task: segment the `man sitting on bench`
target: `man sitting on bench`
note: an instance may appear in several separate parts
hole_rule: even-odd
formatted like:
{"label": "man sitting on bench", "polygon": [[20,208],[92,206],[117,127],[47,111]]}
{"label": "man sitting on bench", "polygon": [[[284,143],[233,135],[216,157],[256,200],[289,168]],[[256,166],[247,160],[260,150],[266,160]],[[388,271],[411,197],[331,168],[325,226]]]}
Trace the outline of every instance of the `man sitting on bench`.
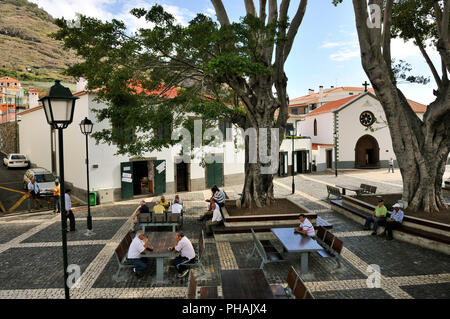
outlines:
{"label": "man sitting on bench", "polygon": [[386,219],[387,212],[387,208],[384,206],[384,202],[383,199],[380,199],[378,205],[375,210],[373,215],[369,216],[366,218],[366,222],[364,226],[364,230],[370,230],[370,226],[372,222],[374,223],[372,235],[376,235],[377,233],[377,229],[380,224],[381,223],[385,223]]}
{"label": "man sitting on bench", "polygon": [[176,268],[178,272],[178,278],[182,278],[182,277],[186,276],[189,270],[184,264],[189,263],[195,259],[195,251],[191,242],[186,236],[184,236],[183,232],[178,232],[176,235],[175,245],[168,248],[169,251],[173,251],[175,253],[179,253],[179,255],[171,262]]}
{"label": "man sitting on bench", "polygon": [[143,277],[143,273],[147,267],[146,259],[140,258],[140,254],[145,254],[147,249],[153,250],[153,246],[149,246],[148,238],[144,237],[144,230],[138,230],[135,237],[131,243],[128,252],[127,259],[128,263],[135,266],[133,270],[137,278]]}
{"label": "man sitting on bench", "polygon": [[304,236],[315,237],[315,231],[313,226],[310,221],[306,218],[304,214],[300,214],[299,217],[300,222],[301,222],[299,227],[295,228],[294,232],[297,233],[298,233]]}
{"label": "man sitting on bench", "polygon": [[221,224],[222,222],[222,216],[220,212],[220,208],[218,204],[217,205],[214,201],[212,202],[211,203],[213,212],[212,213],[212,220],[207,222],[206,223],[206,234],[208,235],[212,235],[212,226]]}
{"label": "man sitting on bench", "polygon": [[165,207],[158,201],[156,201],[156,205],[153,208],[153,212],[157,214],[163,214],[165,211]]}
{"label": "man sitting on bench", "polygon": [[140,202],[140,206],[139,207],[135,212],[132,217],[133,221],[135,220],[138,215],[142,213],[146,213],[149,214],[149,209],[147,205],[146,204],[145,200],[141,200]]}
{"label": "man sitting on bench", "polygon": [[165,196],[161,196],[160,201],[160,203],[164,208],[165,209],[167,210],[170,206],[170,204],[165,198]]}
{"label": "man sitting on bench", "polygon": [[404,217],[404,213],[403,212],[400,208],[401,208],[400,204],[397,203],[393,205],[394,211],[391,215],[390,218],[387,218],[385,227],[385,231],[383,232],[384,236],[387,232],[387,240],[393,240],[392,230],[394,229],[398,229],[401,225]]}

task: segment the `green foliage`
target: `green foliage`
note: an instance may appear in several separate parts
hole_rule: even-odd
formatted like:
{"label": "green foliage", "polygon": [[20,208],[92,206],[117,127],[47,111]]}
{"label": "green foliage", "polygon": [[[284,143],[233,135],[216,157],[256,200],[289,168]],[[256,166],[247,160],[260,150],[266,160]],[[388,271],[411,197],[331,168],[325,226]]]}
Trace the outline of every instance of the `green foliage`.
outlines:
{"label": "green foliage", "polygon": [[408,73],[412,71],[412,67],[410,64],[403,60],[399,60],[398,64],[395,59],[393,59],[392,64],[392,69],[394,76],[394,77],[397,81],[402,80],[406,82],[427,85],[430,81],[430,77],[418,76],[408,75]]}
{"label": "green foliage", "polygon": [[[92,18],[80,16],[77,27],[64,19],[56,19],[56,25],[61,28],[51,36],[63,41],[66,48],[75,50],[84,61],[74,65],[67,70],[66,74],[77,78],[82,77],[88,80],[89,89],[103,88],[98,94],[98,98],[109,106],[97,111],[98,120],[111,122],[113,127],[119,127],[118,132],[133,132],[120,139],[121,134],[113,133],[114,129],[107,129],[94,135],[98,142],[116,143],[120,154],[138,155],[150,151],[172,145],[177,142],[154,133],[169,122],[172,128],[183,127],[190,129],[192,116],[200,118],[204,124],[204,129],[217,126],[217,120],[226,119],[238,124],[245,123],[246,112],[236,94],[230,87],[230,78],[250,79],[263,75],[269,75],[273,73],[271,66],[266,65],[262,57],[264,49],[256,39],[263,36],[267,39],[265,46],[286,40],[276,35],[277,25],[264,26],[259,19],[248,17],[242,18],[240,22],[222,28],[209,17],[199,14],[186,26],[176,24],[174,17],[158,5],[148,10],[136,8],[131,11],[134,16],[150,23],[153,27],[139,29],[136,33],[130,34],[122,22],[115,20],[105,22]],[[177,89],[176,97],[172,94]],[[170,99],[165,93],[171,94]]]}

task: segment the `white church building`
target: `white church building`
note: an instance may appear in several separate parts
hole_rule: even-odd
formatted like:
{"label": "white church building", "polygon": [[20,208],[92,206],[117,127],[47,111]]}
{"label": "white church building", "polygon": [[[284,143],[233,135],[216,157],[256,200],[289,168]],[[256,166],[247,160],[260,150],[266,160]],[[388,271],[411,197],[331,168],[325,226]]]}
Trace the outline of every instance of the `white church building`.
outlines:
{"label": "white church building", "polygon": [[[351,169],[356,168],[377,168],[388,167],[388,162],[390,158],[394,159],[395,166],[397,166],[395,155],[393,151],[391,136],[383,109],[372,89],[365,92],[365,88],[352,88],[348,87],[332,88],[325,90],[321,87],[318,93],[311,92],[306,96],[295,99],[290,102],[290,112],[291,116],[289,121],[296,130],[298,135],[311,137],[312,145],[312,162],[313,170],[322,171],[335,168],[336,159],[335,154],[336,150],[335,141],[337,142],[337,168]],[[416,102],[407,100],[419,118],[422,118],[427,106]]]}

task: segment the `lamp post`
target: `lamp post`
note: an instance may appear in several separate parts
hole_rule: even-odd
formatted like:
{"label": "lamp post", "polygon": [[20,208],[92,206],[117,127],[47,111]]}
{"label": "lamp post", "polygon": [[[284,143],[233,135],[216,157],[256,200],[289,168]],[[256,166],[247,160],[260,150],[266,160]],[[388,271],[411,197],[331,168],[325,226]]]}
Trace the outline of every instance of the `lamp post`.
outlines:
{"label": "lamp post", "polygon": [[292,128],[290,131],[290,137],[292,141],[292,194],[296,193],[295,192],[295,182],[294,165],[295,165],[294,160],[294,143],[295,137],[294,132],[296,131]]}
{"label": "lamp post", "polygon": [[61,215],[62,237],[63,258],[64,270],[64,278],[65,298],[70,299],[69,287],[67,282],[68,276],[67,270],[68,266],[67,249],[67,219],[65,205],[64,165],[63,140],[63,130],[66,128],[72,123],[75,103],[78,97],[73,96],[69,89],[61,85],[59,80],[56,80],[54,85],[50,89],[49,95],[38,100],[42,102],[48,124],[54,129],[58,129],[59,151],[59,164],[60,186],[60,199]]}
{"label": "lamp post", "polygon": [[339,176],[338,175],[337,165],[338,163],[338,156],[337,151],[338,153],[338,147],[337,143],[338,139],[338,135],[337,132],[334,132],[333,137],[334,135],[334,148],[335,166],[335,177]]}
{"label": "lamp post", "polygon": [[92,218],[90,212],[90,199],[89,192],[90,188],[89,183],[89,166],[88,145],[88,137],[92,132],[93,128],[93,124],[86,116],[85,119],[81,121],[79,125],[80,127],[81,132],[85,135],[86,139],[86,157],[87,179],[87,191],[88,207],[87,226],[87,230],[85,234],[87,236],[91,236],[95,234],[92,230]]}

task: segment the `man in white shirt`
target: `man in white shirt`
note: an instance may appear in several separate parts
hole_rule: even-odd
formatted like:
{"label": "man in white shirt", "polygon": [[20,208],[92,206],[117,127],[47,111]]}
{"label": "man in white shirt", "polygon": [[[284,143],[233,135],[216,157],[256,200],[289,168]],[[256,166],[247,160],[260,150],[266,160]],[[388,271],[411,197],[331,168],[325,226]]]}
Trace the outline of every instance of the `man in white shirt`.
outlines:
{"label": "man in white shirt", "polygon": [[393,240],[393,236],[392,231],[393,229],[397,229],[401,227],[404,216],[404,215],[403,211],[399,208],[402,208],[400,204],[397,203],[393,205],[394,210],[390,217],[386,219],[385,228],[385,230],[382,235],[387,233],[387,240]]}
{"label": "man in white shirt", "polygon": [[174,200],[177,200],[180,205],[183,206],[183,202],[179,196],[180,195],[175,195]]}
{"label": "man in white shirt", "polygon": [[35,179],[36,178],[32,178],[30,182],[28,184],[28,197],[32,197],[33,201],[34,201],[35,205],[34,204],[36,210],[43,207],[40,203],[39,198],[40,189],[38,184]]}
{"label": "man in white shirt", "polygon": [[391,157],[388,162],[389,165],[388,174],[392,169],[392,173],[394,173],[394,161],[392,157]]}
{"label": "man in white shirt", "polygon": [[304,214],[300,214],[299,217],[300,222],[301,222],[299,227],[297,228],[295,228],[294,232],[302,234],[303,236],[314,237],[315,237],[315,231],[313,226],[310,221],[306,218]]}
{"label": "man in white shirt", "polygon": [[212,215],[212,220],[206,222],[206,234],[208,235],[212,235],[212,226],[221,224],[223,219],[221,214],[219,205],[212,201],[211,204],[213,212]]}
{"label": "man in white shirt", "polygon": [[188,238],[184,236],[183,232],[177,232],[176,237],[175,245],[168,248],[169,251],[174,251],[174,253],[179,253],[179,255],[171,262],[176,268],[178,272],[178,277],[181,278],[187,275],[190,270],[184,264],[194,261],[195,257],[195,251],[192,244]]}
{"label": "man in white shirt", "polygon": [[179,200],[175,199],[171,207],[171,209],[172,213],[176,214],[180,214],[182,210],[183,207],[182,206],[178,201]]}
{"label": "man in white shirt", "polygon": [[137,278],[142,278],[143,274],[147,267],[146,259],[141,258],[140,254],[145,254],[147,249],[153,250],[153,246],[149,246],[148,238],[145,237],[143,230],[137,230],[135,237],[131,243],[127,255],[127,259],[128,263],[135,266],[133,270]]}
{"label": "man in white shirt", "polygon": [[[65,202],[66,220],[66,224],[67,222],[67,218],[69,218],[70,222],[70,231],[72,232],[76,231],[75,226],[75,218],[73,213],[71,209],[71,201],[70,194],[71,196],[71,191],[69,188],[65,193]],[[66,228],[67,230],[67,225]]]}

